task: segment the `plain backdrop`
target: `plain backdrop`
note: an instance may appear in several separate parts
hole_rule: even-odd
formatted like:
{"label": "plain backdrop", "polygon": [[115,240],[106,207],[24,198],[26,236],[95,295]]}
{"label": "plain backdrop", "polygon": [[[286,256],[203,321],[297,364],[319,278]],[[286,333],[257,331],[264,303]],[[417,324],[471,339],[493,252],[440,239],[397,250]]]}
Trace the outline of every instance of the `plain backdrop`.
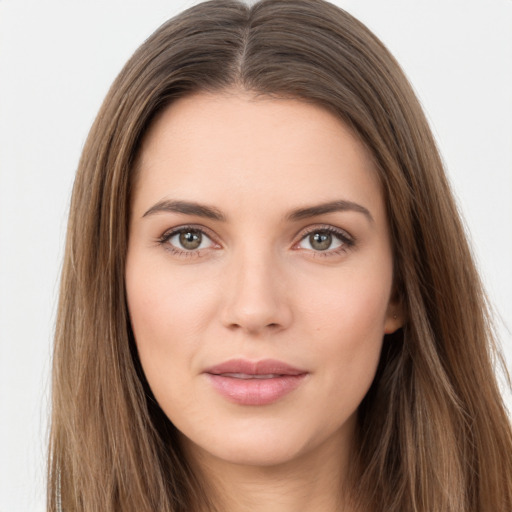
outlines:
{"label": "plain backdrop", "polygon": [[[137,46],[166,19],[196,2],[189,0],[89,1],[0,0],[0,512],[44,511],[45,505],[44,482],[48,408],[50,355],[67,212],[74,173],[89,128],[111,82]],[[467,224],[479,266],[497,313],[499,332],[510,368],[512,364],[512,67],[512,0],[337,0],[339,4],[369,26],[397,57],[422,101],[444,157],[448,173]]]}

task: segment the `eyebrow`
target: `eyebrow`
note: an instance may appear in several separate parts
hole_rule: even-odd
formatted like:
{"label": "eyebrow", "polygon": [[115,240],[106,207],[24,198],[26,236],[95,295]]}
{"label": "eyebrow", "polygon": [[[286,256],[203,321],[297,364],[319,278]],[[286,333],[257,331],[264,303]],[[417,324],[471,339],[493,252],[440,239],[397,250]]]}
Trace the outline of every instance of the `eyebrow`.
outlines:
{"label": "eyebrow", "polygon": [[[162,200],[154,205],[144,213],[143,217],[166,212],[197,216],[218,221],[226,222],[226,216],[218,209],[212,206],[204,205],[194,202],[175,200]],[[338,200],[317,205],[296,209],[289,213],[285,218],[289,221],[296,221],[325,214],[348,211],[353,211],[364,214],[370,222],[374,222],[372,215],[368,209],[357,203],[345,200]]]}
{"label": "eyebrow", "polygon": [[173,200],[164,200],[157,203],[144,213],[143,218],[155,214],[165,212],[178,213],[197,216],[219,221],[225,221],[226,219],[225,215],[217,208],[210,206],[203,205],[193,202]]}
{"label": "eyebrow", "polygon": [[361,205],[352,201],[342,200],[338,200],[317,205],[294,210],[287,215],[287,220],[295,221],[330,213],[338,212],[351,211],[364,214],[371,223],[375,222],[369,210]]}

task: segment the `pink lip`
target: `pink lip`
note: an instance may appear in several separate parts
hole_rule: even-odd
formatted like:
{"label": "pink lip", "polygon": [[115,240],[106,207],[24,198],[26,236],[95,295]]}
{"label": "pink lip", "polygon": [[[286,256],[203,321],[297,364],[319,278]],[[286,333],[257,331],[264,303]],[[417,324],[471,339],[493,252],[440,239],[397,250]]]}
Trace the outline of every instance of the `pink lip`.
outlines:
{"label": "pink lip", "polygon": [[234,359],[209,368],[204,371],[216,391],[229,400],[240,405],[267,405],[280,399],[298,387],[309,372],[291,366],[278,360],[262,360],[254,362],[240,359]]}

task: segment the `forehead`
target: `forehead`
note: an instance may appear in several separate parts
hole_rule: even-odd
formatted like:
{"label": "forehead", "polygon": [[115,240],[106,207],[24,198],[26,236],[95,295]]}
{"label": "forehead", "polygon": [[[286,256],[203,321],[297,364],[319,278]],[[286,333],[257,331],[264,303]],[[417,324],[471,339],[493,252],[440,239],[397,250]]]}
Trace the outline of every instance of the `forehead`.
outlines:
{"label": "forehead", "polygon": [[298,202],[327,201],[344,197],[366,203],[374,203],[381,200],[381,188],[371,154],[338,117],[321,107],[300,100],[255,97],[247,93],[225,92],[215,94],[201,93],[185,97],[168,106],[155,120],[144,138],[138,160],[138,177],[135,189],[136,200],[142,198],[144,202],[161,199],[168,195],[183,197],[192,200],[212,202],[229,200],[230,205],[246,204],[248,200],[259,196],[271,199],[273,204],[292,207]]}

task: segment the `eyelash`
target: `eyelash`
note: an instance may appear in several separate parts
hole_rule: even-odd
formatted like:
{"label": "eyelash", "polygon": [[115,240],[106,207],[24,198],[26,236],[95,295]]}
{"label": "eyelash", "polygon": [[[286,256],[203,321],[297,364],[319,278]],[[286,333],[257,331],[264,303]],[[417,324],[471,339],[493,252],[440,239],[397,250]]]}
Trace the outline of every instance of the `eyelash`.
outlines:
{"label": "eyelash", "polygon": [[185,225],[167,231],[158,239],[158,243],[164,247],[168,251],[172,254],[177,256],[190,258],[193,257],[199,257],[205,249],[190,250],[180,249],[170,244],[169,241],[174,236],[190,231],[199,232],[212,241],[212,244],[217,245],[214,241],[212,235],[203,227],[191,225]]}
{"label": "eyelash", "polygon": [[319,226],[317,225],[302,233],[298,242],[293,245],[295,247],[312,234],[315,233],[328,233],[335,236],[341,243],[341,245],[335,249],[328,249],[324,251],[311,251],[314,257],[323,257],[336,256],[340,254],[345,253],[355,246],[356,239],[343,230],[329,225]]}
{"label": "eyelash", "polygon": [[[355,246],[356,242],[355,238],[350,235],[345,231],[328,225],[317,225],[301,233],[299,240],[292,247],[296,247],[309,236],[314,233],[328,233],[334,235],[342,244],[335,249],[329,249],[322,251],[309,250],[314,257],[324,257],[335,256],[347,252]],[[164,246],[166,250],[179,257],[199,257],[203,252],[210,248],[191,250],[180,249],[170,244],[169,241],[172,237],[188,231],[194,231],[206,236],[213,244],[218,246],[213,237],[204,227],[191,225],[185,225],[165,232],[157,241],[159,245]]]}

